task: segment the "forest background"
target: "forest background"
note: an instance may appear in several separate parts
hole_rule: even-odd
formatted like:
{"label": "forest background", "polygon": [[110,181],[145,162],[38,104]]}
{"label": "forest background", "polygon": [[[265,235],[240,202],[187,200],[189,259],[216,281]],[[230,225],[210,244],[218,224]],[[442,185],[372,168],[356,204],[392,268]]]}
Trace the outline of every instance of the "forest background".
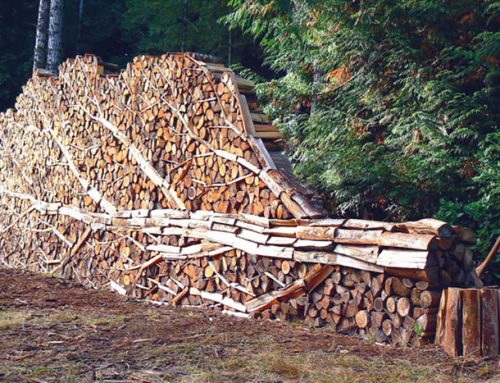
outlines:
{"label": "forest background", "polygon": [[[288,150],[298,176],[317,191],[321,201],[333,215],[400,221],[432,216],[452,223],[470,227],[478,233],[477,255],[482,259],[500,234],[500,54],[500,2],[475,0],[342,1],[331,0],[64,0],[63,59],[87,52],[123,66],[138,54],[158,54],[177,51],[194,51],[218,56],[227,65],[258,83],[258,92],[266,111],[288,137]],[[3,0],[0,4],[0,110],[13,106],[22,86],[31,75],[39,2],[30,0]],[[489,273],[489,279],[500,279],[500,260],[498,256]]]}

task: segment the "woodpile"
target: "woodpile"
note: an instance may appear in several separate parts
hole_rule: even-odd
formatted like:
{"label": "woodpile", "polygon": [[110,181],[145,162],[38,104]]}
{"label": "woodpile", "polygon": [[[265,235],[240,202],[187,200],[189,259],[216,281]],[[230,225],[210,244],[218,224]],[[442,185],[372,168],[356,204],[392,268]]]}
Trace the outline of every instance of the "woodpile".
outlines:
{"label": "woodpile", "polygon": [[469,230],[432,219],[401,223],[329,218],[310,202],[308,191],[275,163],[269,153],[280,148],[282,135],[259,108],[252,84],[221,65],[203,61],[207,58],[194,54],[174,54],[157,57],[137,57],[122,73],[113,73],[114,67],[89,54],[63,63],[57,76],[38,71],[24,88],[14,109],[0,115],[0,264],[63,275],[94,287],[108,287],[130,296],[178,305],[203,305],[217,307],[238,316],[302,320],[312,326],[330,325],[343,332],[353,332],[380,341],[407,344],[434,336],[441,290],[447,286],[463,286],[476,278],[470,246],[476,239]]}
{"label": "woodpile", "polygon": [[470,289],[450,288],[443,291],[439,309],[435,343],[442,346],[443,350],[452,356],[478,357],[483,356],[498,356],[500,349],[500,288]]}

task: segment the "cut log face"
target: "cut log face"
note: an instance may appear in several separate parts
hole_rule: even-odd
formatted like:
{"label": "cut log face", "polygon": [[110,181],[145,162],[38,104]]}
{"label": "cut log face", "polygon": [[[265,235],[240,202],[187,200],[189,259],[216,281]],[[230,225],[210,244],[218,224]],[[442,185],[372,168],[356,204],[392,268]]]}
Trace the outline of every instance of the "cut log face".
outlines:
{"label": "cut log face", "polygon": [[[441,221],[429,220],[396,224],[365,220],[329,218],[305,196],[309,192],[275,163],[267,148],[280,148],[281,133],[260,110],[252,84],[224,66],[207,62],[199,54],[174,54],[157,57],[138,56],[120,73],[111,73],[98,57],[87,55],[63,62],[58,74],[37,72],[17,99],[16,107],[0,115],[0,264],[57,274],[99,287],[109,287],[122,294],[178,305],[218,306],[227,312],[273,319],[299,319],[312,326],[331,325],[340,331],[405,343],[418,336],[411,330],[415,321],[437,305],[441,289],[451,283],[460,285],[471,268],[470,235],[462,228],[456,230]],[[432,321],[426,317],[419,320],[426,325]]]}

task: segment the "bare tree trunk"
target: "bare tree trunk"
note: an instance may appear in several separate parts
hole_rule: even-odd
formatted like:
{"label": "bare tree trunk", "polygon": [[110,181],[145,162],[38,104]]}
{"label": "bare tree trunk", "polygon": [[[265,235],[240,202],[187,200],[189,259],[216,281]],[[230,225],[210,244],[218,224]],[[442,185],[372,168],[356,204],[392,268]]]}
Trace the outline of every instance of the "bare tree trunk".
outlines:
{"label": "bare tree trunk", "polygon": [[229,30],[228,41],[228,66],[231,66],[232,62],[232,32],[233,31]]}
{"label": "bare tree trunk", "polygon": [[62,55],[62,42],[63,20],[63,16],[64,0],[51,0],[49,27],[48,46],[47,65],[47,69],[53,72],[57,72],[59,64],[61,63]]}
{"label": "bare tree trunk", "polygon": [[313,66],[313,83],[314,95],[312,99],[311,111],[311,115],[314,115],[317,111],[319,95],[320,89],[318,88],[322,85],[323,79],[324,71],[318,68],[318,66],[316,62]]}
{"label": "bare tree trunk", "polygon": [[78,18],[78,30],[77,34],[76,53],[80,55],[81,35],[83,24],[83,18],[84,4],[84,0],[80,0]]}
{"label": "bare tree trunk", "polygon": [[47,52],[47,35],[48,31],[49,11],[49,0],[40,0],[39,3],[38,17],[34,53],[33,72],[39,68],[44,68],[46,64]]}

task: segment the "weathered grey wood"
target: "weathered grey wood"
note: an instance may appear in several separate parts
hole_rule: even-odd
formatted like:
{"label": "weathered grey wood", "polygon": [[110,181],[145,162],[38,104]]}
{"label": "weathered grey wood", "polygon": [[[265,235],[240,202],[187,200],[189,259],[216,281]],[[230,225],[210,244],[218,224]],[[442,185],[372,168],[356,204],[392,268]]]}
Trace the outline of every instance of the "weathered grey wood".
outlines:
{"label": "weathered grey wood", "polygon": [[50,0],[39,0],[38,18],[36,32],[36,36],[34,53],[33,72],[34,72],[38,69],[45,69],[47,61],[47,52],[48,30],[49,18]]}
{"label": "weathered grey wood", "polygon": [[58,72],[58,66],[61,64],[62,58],[63,18],[64,0],[51,0],[50,5],[50,13],[48,34],[47,53],[47,69],[54,72]]}

